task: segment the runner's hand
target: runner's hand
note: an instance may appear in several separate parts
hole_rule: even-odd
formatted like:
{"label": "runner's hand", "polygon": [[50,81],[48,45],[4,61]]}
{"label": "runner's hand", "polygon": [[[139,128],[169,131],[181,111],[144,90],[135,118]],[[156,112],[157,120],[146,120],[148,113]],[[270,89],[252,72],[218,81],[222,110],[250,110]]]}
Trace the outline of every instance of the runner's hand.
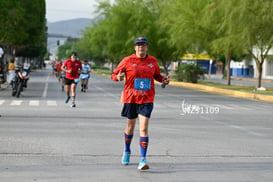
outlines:
{"label": "runner's hand", "polygon": [[124,72],[121,72],[121,69],[117,75],[117,79],[120,81],[123,81],[124,80],[124,76],[125,76]]}
{"label": "runner's hand", "polygon": [[163,84],[168,85],[170,81],[169,80],[169,75],[164,79],[163,80]]}

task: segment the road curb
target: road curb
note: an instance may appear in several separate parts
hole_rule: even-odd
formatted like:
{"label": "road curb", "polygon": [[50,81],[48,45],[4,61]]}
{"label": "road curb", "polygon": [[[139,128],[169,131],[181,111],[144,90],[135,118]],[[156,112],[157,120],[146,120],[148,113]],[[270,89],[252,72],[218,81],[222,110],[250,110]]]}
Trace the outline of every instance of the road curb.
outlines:
{"label": "road curb", "polygon": [[243,92],[241,91],[237,91],[225,89],[217,88],[209,86],[202,85],[190,83],[182,82],[171,81],[169,85],[178,87],[182,87],[197,90],[207,92],[221,94],[236,97],[252,99],[264,101],[273,102],[273,96],[264,95],[252,93]]}

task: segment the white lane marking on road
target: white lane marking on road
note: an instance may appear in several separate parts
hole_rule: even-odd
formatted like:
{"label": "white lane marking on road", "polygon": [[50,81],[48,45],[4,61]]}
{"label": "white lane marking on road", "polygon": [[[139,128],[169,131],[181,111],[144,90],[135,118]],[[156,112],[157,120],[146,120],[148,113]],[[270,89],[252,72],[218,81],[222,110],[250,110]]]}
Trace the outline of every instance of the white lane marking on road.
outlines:
{"label": "white lane marking on road", "polygon": [[215,106],[225,109],[231,110],[235,110],[235,108],[224,105],[222,105],[216,104]]}
{"label": "white lane marking on road", "polygon": [[248,108],[250,106],[241,106],[233,104],[229,105],[234,108],[236,108],[236,110],[248,110],[248,111],[252,109]]}
{"label": "white lane marking on road", "polygon": [[0,105],[2,105],[5,101],[6,100],[0,100]]}
{"label": "white lane marking on road", "polygon": [[47,103],[48,106],[57,106],[57,105],[56,101],[48,100]]}
{"label": "white lane marking on road", "polygon": [[94,86],[95,88],[101,91],[107,95],[104,96],[110,96],[116,99],[118,98],[118,97],[110,92],[104,91],[106,90],[102,88],[97,86]]}
{"label": "white lane marking on road", "polygon": [[180,105],[175,103],[162,103],[166,106],[168,107],[166,108],[179,109],[180,109]]}
{"label": "white lane marking on road", "polygon": [[18,106],[21,105],[22,101],[23,100],[13,100],[10,105],[14,106]]}
{"label": "white lane marking on road", "polygon": [[49,77],[47,77],[44,89],[43,94],[43,98],[46,98],[47,96],[48,87],[48,83],[50,76],[50,72],[48,76]]}
{"label": "white lane marking on road", "polygon": [[229,127],[230,127],[241,130],[253,135],[258,136],[265,136],[263,134],[255,132],[243,127],[236,125],[229,125]]}
{"label": "white lane marking on road", "polygon": [[37,100],[31,100],[30,102],[29,100],[29,105],[32,106],[39,106],[39,101]]}
{"label": "white lane marking on road", "polygon": [[257,136],[264,136],[263,134],[256,132],[253,131],[244,127],[236,125],[225,123],[227,122],[215,121],[216,123],[224,125],[228,127],[243,131],[252,135]]}

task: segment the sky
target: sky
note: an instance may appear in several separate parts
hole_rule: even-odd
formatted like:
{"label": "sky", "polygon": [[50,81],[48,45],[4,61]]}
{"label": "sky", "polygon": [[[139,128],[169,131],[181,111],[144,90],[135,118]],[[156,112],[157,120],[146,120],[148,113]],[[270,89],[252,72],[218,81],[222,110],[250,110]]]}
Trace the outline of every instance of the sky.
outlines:
{"label": "sky", "polygon": [[95,18],[94,11],[95,11],[98,4],[95,0],[46,0],[46,15],[47,21],[52,22],[56,22],[56,21],[72,19],[79,18],[91,18],[89,19]]}

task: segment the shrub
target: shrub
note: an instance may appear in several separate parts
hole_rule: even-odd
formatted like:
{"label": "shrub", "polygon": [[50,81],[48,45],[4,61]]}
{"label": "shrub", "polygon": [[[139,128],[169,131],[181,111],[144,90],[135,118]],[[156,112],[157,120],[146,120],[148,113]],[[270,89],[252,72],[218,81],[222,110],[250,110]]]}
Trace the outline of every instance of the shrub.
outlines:
{"label": "shrub", "polygon": [[182,64],[182,65],[176,68],[175,72],[175,76],[178,81],[189,82],[193,83],[197,83],[198,79],[200,76],[204,76],[204,70],[197,65],[195,64]]}

